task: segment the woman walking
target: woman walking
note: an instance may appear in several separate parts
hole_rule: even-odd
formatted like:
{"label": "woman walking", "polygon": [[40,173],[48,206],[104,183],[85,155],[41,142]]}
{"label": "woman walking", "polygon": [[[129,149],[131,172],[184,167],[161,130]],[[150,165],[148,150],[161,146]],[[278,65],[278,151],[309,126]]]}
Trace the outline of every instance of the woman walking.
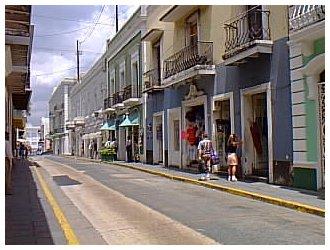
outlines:
{"label": "woman walking", "polygon": [[235,175],[236,173],[236,166],[238,166],[238,158],[236,153],[237,149],[237,147],[241,145],[242,143],[243,142],[239,141],[236,135],[237,134],[231,134],[227,142],[227,153],[228,175],[228,181],[237,181],[237,179]]}

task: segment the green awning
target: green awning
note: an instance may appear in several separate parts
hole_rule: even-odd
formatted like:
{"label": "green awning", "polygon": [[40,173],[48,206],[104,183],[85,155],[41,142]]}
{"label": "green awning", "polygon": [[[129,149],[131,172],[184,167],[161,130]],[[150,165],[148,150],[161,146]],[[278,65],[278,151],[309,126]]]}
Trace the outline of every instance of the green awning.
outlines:
{"label": "green awning", "polygon": [[138,126],[139,124],[139,116],[137,112],[132,114],[131,114],[125,118],[123,122],[119,125],[119,127],[123,127]]}
{"label": "green awning", "polygon": [[115,127],[115,125],[108,122],[107,122],[105,123],[104,123],[102,127],[101,126],[100,130],[116,130]]}

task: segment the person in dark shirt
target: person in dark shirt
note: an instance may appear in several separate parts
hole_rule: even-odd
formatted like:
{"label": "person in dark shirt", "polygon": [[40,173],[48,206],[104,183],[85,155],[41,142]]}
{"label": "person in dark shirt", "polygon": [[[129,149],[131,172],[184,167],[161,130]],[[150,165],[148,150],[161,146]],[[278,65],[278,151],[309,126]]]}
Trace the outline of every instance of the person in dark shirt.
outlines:
{"label": "person in dark shirt", "polygon": [[231,134],[227,142],[227,155],[228,173],[228,181],[237,181],[237,179],[235,175],[236,171],[236,167],[238,164],[238,160],[236,152],[237,151],[237,147],[241,145],[243,143],[237,138],[236,134]]}

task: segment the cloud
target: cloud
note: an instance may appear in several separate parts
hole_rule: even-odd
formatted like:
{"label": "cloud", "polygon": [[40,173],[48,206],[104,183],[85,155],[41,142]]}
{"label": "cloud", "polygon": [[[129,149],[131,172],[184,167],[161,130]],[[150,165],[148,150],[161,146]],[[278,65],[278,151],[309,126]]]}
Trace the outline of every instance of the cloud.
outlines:
{"label": "cloud", "polygon": [[[115,9],[114,5],[105,6],[102,16],[98,22],[103,24],[96,25],[92,33],[90,33],[93,23],[100,12],[101,6],[84,5],[80,6],[72,6],[68,5],[62,6],[32,6],[32,22],[35,26],[32,52],[31,67],[31,85],[32,89],[31,108],[31,115],[28,119],[32,124],[36,125],[40,123],[40,115],[47,116],[48,103],[53,87],[59,84],[64,77],[76,77],[76,40],[82,41],[88,34],[88,39],[79,47],[82,52],[80,56],[80,72],[87,72],[93,65],[106,49],[106,40],[115,36]],[[133,6],[119,6],[119,29],[139,6],[135,5]],[[79,31],[61,35],[47,36],[53,34],[57,34],[80,29],[87,28]],[[62,19],[79,20],[82,22],[64,20]]]}

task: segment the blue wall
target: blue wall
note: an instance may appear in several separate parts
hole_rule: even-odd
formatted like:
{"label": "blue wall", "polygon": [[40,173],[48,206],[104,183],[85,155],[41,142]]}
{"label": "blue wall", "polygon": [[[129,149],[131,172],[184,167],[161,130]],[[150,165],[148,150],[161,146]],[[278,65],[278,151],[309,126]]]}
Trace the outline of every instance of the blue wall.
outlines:
{"label": "blue wall", "polygon": [[[235,118],[235,131],[241,138],[241,109],[240,90],[267,82],[271,82],[272,89],[273,115],[273,122],[274,160],[292,161],[292,133],[291,110],[291,99],[289,75],[289,58],[287,42],[287,37],[274,42],[272,54],[262,54],[256,58],[252,58],[246,63],[239,66],[226,66],[222,64],[216,66],[216,72],[214,93],[219,94],[233,91],[234,96]],[[289,154],[289,159],[285,159],[286,154]]]}

